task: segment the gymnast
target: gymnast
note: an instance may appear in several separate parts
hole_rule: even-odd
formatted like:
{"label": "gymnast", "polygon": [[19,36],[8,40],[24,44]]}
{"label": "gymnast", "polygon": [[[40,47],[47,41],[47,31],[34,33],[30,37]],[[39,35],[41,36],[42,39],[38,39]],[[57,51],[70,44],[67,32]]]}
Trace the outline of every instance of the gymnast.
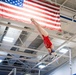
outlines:
{"label": "gymnast", "polygon": [[48,51],[50,55],[54,52],[53,47],[53,45],[49,37],[49,35],[46,30],[42,27],[32,18],[31,19],[32,23],[34,24],[40,34],[40,35],[43,40],[44,44]]}

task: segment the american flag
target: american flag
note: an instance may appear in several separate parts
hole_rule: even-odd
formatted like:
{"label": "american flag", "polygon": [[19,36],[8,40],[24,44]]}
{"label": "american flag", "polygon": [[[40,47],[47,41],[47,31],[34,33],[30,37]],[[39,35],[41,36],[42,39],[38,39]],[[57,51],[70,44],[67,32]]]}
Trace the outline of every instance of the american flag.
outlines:
{"label": "american flag", "polygon": [[46,28],[48,28],[54,30],[61,30],[60,17],[60,6],[56,5],[57,4],[50,3],[46,1],[40,0],[0,0],[0,17],[5,18],[6,18],[17,21],[24,22],[24,23],[31,24],[31,23],[30,19],[33,18],[42,26]]}

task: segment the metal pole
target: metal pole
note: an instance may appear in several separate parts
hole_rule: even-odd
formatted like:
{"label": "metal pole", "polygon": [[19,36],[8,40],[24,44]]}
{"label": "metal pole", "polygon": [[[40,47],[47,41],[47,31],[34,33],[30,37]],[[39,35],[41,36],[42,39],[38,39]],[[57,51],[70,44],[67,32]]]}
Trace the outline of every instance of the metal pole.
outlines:
{"label": "metal pole", "polygon": [[16,75],[16,68],[13,69],[14,75]]}
{"label": "metal pole", "polygon": [[71,49],[69,49],[69,61],[70,71],[70,75],[72,75],[72,61],[71,58],[72,60],[71,53]]}
{"label": "metal pole", "polygon": [[40,71],[39,69],[39,74],[37,75],[40,75]]}
{"label": "metal pole", "polygon": [[13,73],[13,69],[12,71],[7,75],[11,75]]}
{"label": "metal pole", "polygon": [[14,75],[16,75],[16,68],[12,69],[12,71],[7,75],[12,75],[10,74],[14,73]]}

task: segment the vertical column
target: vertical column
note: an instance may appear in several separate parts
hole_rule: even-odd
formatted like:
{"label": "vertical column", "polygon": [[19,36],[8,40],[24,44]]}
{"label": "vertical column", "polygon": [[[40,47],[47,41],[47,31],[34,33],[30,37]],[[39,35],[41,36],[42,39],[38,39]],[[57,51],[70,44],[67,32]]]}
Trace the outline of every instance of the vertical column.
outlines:
{"label": "vertical column", "polygon": [[70,71],[70,75],[72,75],[72,59],[71,61],[72,58],[71,53],[71,49],[69,47],[69,61]]}
{"label": "vertical column", "polygon": [[40,75],[40,69],[38,74],[39,75]]}
{"label": "vertical column", "polygon": [[14,75],[16,75],[16,68],[14,68],[13,71],[14,71]]}

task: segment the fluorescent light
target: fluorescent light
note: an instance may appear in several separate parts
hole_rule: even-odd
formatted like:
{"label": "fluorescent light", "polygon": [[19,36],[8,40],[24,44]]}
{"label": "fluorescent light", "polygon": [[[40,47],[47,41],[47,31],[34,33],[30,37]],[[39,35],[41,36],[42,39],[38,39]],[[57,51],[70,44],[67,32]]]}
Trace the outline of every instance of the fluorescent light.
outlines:
{"label": "fluorescent light", "polygon": [[32,75],[30,74],[24,74],[27,75]]}
{"label": "fluorescent light", "polygon": [[68,49],[66,48],[61,48],[63,49],[59,50],[60,53],[64,53],[64,54],[68,52]]}
{"label": "fluorescent light", "polygon": [[3,41],[9,42],[13,42],[14,40],[14,38],[8,37],[5,36],[3,39]]}
{"label": "fluorescent light", "polygon": [[45,67],[45,65],[39,65],[40,70],[41,69]]}
{"label": "fluorescent light", "polygon": [[0,63],[4,60],[0,59]]}
{"label": "fluorescent light", "polygon": [[1,51],[0,50],[0,54],[3,55],[7,55],[7,52]]}

